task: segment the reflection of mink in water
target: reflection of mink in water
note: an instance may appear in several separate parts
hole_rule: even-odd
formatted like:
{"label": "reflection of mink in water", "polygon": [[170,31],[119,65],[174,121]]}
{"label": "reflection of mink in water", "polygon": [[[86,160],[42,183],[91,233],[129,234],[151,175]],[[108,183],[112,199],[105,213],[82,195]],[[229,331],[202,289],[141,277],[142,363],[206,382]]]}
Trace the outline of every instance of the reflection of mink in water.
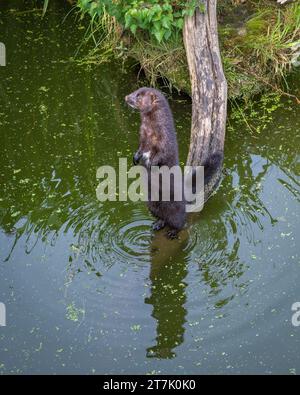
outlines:
{"label": "reflection of mink in water", "polygon": [[[169,168],[179,165],[178,148],[173,118],[170,108],[166,99],[163,94],[156,90],[151,88],[141,88],[124,98],[128,104],[135,109],[139,110],[141,115],[140,140],[138,151],[134,154],[134,164],[138,164],[140,159],[150,175],[151,171],[151,166],[166,166]],[[148,197],[148,206],[152,214],[158,219],[153,226],[153,230],[159,230],[166,226],[170,227],[168,233],[170,238],[176,237],[178,231],[182,229],[184,225],[186,216],[184,200],[179,201],[175,201],[174,196],[175,190],[172,176],[170,179],[170,201],[162,201],[161,190],[161,184],[159,187],[159,201],[151,201]]]}

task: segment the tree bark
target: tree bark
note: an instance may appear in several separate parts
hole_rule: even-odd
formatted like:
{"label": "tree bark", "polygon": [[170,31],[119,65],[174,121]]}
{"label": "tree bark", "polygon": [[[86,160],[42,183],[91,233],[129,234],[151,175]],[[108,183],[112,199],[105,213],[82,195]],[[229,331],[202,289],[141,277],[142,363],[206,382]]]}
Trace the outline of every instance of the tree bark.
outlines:
{"label": "tree bark", "polygon": [[194,166],[204,165],[216,154],[221,155],[221,161],[217,164],[212,177],[205,186],[205,202],[221,180],[222,171],[225,133],[227,112],[227,83],[224,74],[221,59],[218,36],[217,25],[217,14],[216,10],[217,0],[199,0],[200,5],[197,8],[193,16],[187,16],[185,20],[183,34],[191,82],[192,94],[192,118],[191,135],[189,152],[187,161],[187,165]]}

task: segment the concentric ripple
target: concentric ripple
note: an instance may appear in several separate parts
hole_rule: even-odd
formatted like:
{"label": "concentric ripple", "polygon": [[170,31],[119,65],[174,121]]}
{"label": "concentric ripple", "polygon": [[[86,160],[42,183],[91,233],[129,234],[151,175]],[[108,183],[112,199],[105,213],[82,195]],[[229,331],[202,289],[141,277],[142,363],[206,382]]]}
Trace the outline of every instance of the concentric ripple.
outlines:
{"label": "concentric ripple", "polygon": [[107,246],[110,254],[107,256],[101,256],[102,259],[110,261],[127,262],[127,263],[136,264],[149,261],[149,245],[151,242],[151,221],[142,219],[129,222],[123,221],[117,224],[111,224],[110,226],[106,227],[102,235],[102,241],[105,246]]}

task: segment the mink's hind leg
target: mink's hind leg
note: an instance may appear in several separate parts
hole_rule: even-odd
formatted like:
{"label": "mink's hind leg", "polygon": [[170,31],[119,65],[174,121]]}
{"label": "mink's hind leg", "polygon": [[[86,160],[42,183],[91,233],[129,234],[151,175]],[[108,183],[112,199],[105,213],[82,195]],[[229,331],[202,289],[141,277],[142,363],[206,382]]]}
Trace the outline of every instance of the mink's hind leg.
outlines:
{"label": "mink's hind leg", "polygon": [[178,237],[178,231],[180,230],[176,229],[171,229],[167,231],[167,237],[170,239],[177,239]]}
{"label": "mink's hind leg", "polygon": [[159,219],[153,223],[152,228],[153,230],[157,231],[164,228],[165,226],[165,221],[161,219]]}

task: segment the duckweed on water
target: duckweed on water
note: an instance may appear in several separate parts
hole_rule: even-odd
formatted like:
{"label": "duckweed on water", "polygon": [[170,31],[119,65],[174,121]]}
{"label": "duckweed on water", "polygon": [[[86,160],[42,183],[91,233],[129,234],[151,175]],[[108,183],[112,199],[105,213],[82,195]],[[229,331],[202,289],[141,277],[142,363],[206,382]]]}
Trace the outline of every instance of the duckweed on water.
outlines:
{"label": "duckweed on water", "polygon": [[67,310],[66,318],[69,320],[76,322],[77,322],[84,317],[85,313],[85,310],[81,308],[77,308],[74,303],[73,301],[71,304],[67,306],[66,310]]}
{"label": "duckweed on water", "polygon": [[[123,97],[138,86],[135,70],[121,66],[116,62],[85,68],[68,59],[73,57],[84,36],[84,29],[77,29],[78,20],[71,15],[61,24],[63,1],[52,1],[43,21],[40,13],[18,14],[0,11],[0,34],[6,35],[6,46],[14,61],[1,69],[0,128],[2,151],[0,158],[0,301],[6,304],[8,327],[0,327],[0,373],[68,373],[147,374],[242,373],[299,373],[300,330],[291,325],[291,305],[300,297],[299,246],[296,236],[300,232],[299,139],[300,106],[284,98],[263,99],[239,116],[230,111],[225,147],[225,174],[219,190],[200,214],[191,216],[180,240],[169,243],[160,232],[154,238],[151,228],[152,220],[143,202],[98,202],[96,198],[96,169],[103,164],[117,165],[119,157],[125,156],[130,161],[138,143],[139,115],[128,110]],[[181,164],[185,162],[189,145],[191,105],[187,97],[169,97],[177,128]],[[297,76],[290,84],[296,92],[300,90]],[[87,49],[82,47],[80,56],[87,55]],[[251,128],[245,128],[244,117]]]}

